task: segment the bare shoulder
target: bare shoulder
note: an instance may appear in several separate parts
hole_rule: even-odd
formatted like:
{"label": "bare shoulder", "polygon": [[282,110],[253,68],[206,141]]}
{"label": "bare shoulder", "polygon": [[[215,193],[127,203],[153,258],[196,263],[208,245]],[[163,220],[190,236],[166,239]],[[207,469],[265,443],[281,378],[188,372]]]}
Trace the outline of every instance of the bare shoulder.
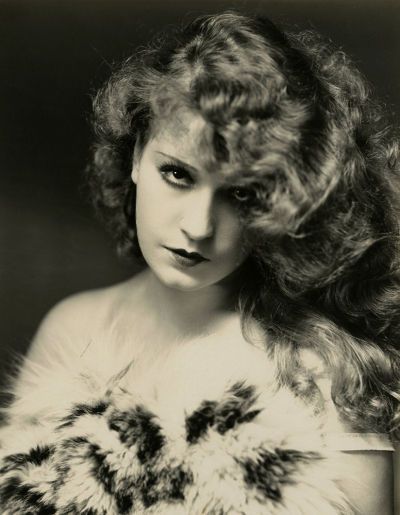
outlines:
{"label": "bare shoulder", "polygon": [[78,353],[82,353],[92,337],[102,331],[119,305],[123,305],[127,290],[132,288],[136,281],[136,276],[126,281],[107,287],[80,292],[69,296],[52,307],[42,320],[31,343],[28,353],[29,359],[43,364],[51,354],[53,348],[60,345],[65,349],[71,348]]}
{"label": "bare shoulder", "polygon": [[342,482],[341,487],[358,513],[365,515],[392,515],[397,512],[393,511],[394,494],[393,489],[394,485],[393,452],[383,451],[348,451],[341,454],[349,476]]}
{"label": "bare shoulder", "polygon": [[393,458],[394,485],[394,492],[395,514],[400,513],[400,442],[395,443],[395,450]]}

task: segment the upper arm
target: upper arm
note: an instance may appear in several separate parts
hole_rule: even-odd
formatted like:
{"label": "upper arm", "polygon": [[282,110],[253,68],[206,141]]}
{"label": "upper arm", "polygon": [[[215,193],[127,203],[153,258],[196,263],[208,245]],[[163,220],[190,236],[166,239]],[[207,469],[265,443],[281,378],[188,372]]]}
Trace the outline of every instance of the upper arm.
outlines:
{"label": "upper arm", "polygon": [[26,357],[21,363],[15,374],[10,380],[8,390],[12,395],[13,401],[6,411],[9,418],[16,417],[20,419],[35,417],[46,411],[52,403],[62,404],[63,395],[62,391],[67,381],[62,378],[65,373],[69,378],[76,368],[76,360],[82,352],[82,348],[87,344],[88,332],[97,303],[97,296],[90,292],[84,292],[67,298],[54,306],[46,315],[40,324],[32,341]]}
{"label": "upper arm", "polygon": [[391,515],[395,514],[393,504],[394,496],[393,487],[394,483],[393,474],[393,452],[385,451],[348,451],[340,453],[348,476],[340,482],[340,486],[359,515]]}

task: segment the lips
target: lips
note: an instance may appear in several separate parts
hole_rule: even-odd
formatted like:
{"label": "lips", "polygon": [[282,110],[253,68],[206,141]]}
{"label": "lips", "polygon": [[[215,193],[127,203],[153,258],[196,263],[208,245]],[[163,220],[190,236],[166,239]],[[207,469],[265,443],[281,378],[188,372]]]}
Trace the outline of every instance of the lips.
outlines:
{"label": "lips", "polygon": [[189,252],[184,249],[180,248],[175,248],[165,247],[169,250],[182,257],[198,262],[204,261],[208,261],[209,260],[197,252]]}

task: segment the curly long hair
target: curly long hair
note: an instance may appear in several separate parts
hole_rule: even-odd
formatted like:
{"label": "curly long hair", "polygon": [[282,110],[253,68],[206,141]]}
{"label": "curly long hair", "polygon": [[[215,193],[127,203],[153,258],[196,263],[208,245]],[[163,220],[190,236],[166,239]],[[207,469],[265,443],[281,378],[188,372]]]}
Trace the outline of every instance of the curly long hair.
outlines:
{"label": "curly long hair", "polygon": [[300,385],[302,348],[312,349],[320,355],[333,376],[332,396],[340,412],[356,429],[389,432],[397,438],[400,433],[400,322],[399,219],[400,209],[399,148],[394,129],[386,124],[382,107],[372,99],[369,85],[348,57],[312,30],[295,33],[283,32],[266,18],[227,11],[220,14],[203,16],[190,23],[167,32],[120,65],[94,99],[94,128],[97,139],[88,173],[94,204],[117,240],[120,254],[142,258],[135,231],[135,187],[130,178],[135,144],[145,144],[158,120],[182,106],[202,116],[207,126],[200,144],[229,184],[246,188],[246,201],[238,206],[254,248],[238,300],[244,335],[250,320],[256,319],[265,330],[268,352],[277,360],[279,382]]}

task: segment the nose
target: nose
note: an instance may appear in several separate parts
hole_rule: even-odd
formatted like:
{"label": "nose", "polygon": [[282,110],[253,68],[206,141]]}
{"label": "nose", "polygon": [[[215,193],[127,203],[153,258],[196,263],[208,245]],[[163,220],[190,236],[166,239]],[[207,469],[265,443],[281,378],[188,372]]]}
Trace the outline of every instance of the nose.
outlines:
{"label": "nose", "polygon": [[209,238],[213,236],[215,229],[213,192],[208,191],[198,191],[196,195],[189,199],[182,214],[180,226],[183,233],[191,240],[201,240]]}

